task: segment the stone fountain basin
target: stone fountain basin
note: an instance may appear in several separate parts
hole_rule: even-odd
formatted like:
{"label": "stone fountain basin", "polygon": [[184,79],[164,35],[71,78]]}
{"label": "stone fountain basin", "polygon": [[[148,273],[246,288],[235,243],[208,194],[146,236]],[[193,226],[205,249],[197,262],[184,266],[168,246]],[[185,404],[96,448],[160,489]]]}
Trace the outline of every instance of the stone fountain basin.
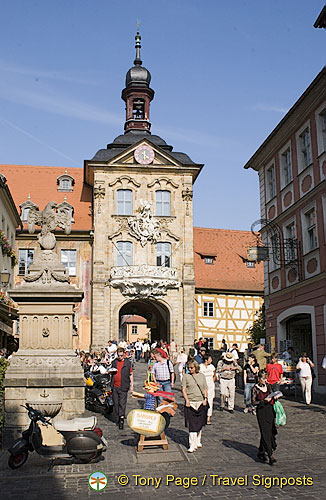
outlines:
{"label": "stone fountain basin", "polygon": [[55,402],[51,401],[47,402],[43,402],[37,401],[38,402],[32,401],[28,404],[33,408],[40,411],[43,416],[52,418],[56,416],[60,411],[62,407],[62,402]]}

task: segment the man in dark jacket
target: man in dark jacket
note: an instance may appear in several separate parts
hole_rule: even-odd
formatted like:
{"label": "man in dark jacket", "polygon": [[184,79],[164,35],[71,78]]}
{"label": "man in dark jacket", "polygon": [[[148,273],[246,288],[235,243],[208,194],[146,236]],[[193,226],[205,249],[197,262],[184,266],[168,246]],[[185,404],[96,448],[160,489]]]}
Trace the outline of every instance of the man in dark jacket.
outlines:
{"label": "man in dark jacket", "polygon": [[125,351],[123,347],[118,347],[117,352],[117,358],[112,362],[112,367],[117,369],[117,373],[116,371],[113,378],[113,385],[112,396],[114,405],[114,409],[116,414],[118,418],[119,429],[123,429],[124,425],[125,412],[127,400],[128,391],[133,392],[133,376],[131,363],[129,359],[125,358]]}

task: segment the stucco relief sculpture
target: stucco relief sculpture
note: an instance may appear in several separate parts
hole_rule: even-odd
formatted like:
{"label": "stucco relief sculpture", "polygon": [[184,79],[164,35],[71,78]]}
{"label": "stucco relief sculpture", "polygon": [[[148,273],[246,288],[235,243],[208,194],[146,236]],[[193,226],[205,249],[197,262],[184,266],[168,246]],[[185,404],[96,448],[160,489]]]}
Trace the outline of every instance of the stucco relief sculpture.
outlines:
{"label": "stucco relief sculpture", "polygon": [[123,295],[130,298],[160,298],[167,294],[168,289],[179,288],[180,284],[177,277],[177,271],[175,268],[161,267],[146,265],[139,266],[121,266],[112,268],[109,283],[113,288],[119,288]]}
{"label": "stucco relief sculpture", "polygon": [[41,231],[37,238],[41,248],[41,252],[38,255],[34,263],[30,265],[24,278],[25,282],[39,284],[49,284],[54,282],[58,284],[63,283],[69,283],[69,276],[68,271],[61,263],[57,254],[54,250],[56,243],[54,232],[57,226],[61,228],[68,234],[71,232],[71,211],[64,209],[52,201],[45,206],[44,210],[40,212],[34,206],[30,209],[27,222],[29,233],[35,233],[35,225],[41,226]]}
{"label": "stucco relief sculpture", "polygon": [[151,203],[146,201],[140,200],[140,207],[137,216],[128,218],[128,223],[130,230],[131,234],[137,238],[140,242],[143,248],[148,242],[156,243],[160,235],[160,225],[159,221],[153,218],[151,207]]}

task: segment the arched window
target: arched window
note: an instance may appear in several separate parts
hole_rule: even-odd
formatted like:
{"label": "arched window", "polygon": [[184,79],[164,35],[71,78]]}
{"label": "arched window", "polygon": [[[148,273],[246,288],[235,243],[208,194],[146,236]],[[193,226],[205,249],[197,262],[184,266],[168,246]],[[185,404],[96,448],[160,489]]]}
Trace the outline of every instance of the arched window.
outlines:
{"label": "arched window", "polygon": [[157,190],[155,194],[156,196],[156,215],[159,216],[170,216],[171,214],[171,195],[170,191],[162,190]]}
{"label": "arched window", "polygon": [[116,253],[117,257],[116,263],[117,262],[116,266],[131,266],[132,264],[132,242],[126,241],[119,241],[116,246],[117,254]]}
{"label": "arched window", "polygon": [[166,242],[162,242],[164,243],[157,243],[156,246],[156,265],[159,266],[167,267],[171,267],[171,244]]}
{"label": "arched window", "polygon": [[120,215],[131,215],[132,213],[132,190],[126,189],[121,189],[117,190],[117,214]]}

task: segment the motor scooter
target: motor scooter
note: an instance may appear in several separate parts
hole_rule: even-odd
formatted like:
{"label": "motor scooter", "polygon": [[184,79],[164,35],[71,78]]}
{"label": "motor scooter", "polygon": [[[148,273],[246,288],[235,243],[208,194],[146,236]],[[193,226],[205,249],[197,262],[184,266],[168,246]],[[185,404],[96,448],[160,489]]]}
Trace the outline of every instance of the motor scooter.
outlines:
{"label": "motor scooter", "polygon": [[41,456],[50,460],[62,459],[76,463],[91,463],[99,461],[102,454],[107,448],[107,442],[103,436],[102,430],[95,425],[97,421],[95,416],[87,418],[77,418],[65,421],[57,421],[53,423],[38,410],[27,404],[22,406],[27,409],[29,417],[31,421],[28,429],[22,432],[22,437],[16,440],[9,450],[10,456],[8,462],[9,467],[13,469],[19,469],[26,461],[30,452],[36,451]]}
{"label": "motor scooter", "polygon": [[113,411],[112,388],[112,380],[113,374],[117,371],[115,368],[111,368],[104,374],[93,372],[86,372],[85,375],[86,388],[85,393],[85,405],[87,409],[105,414],[109,414]]}

